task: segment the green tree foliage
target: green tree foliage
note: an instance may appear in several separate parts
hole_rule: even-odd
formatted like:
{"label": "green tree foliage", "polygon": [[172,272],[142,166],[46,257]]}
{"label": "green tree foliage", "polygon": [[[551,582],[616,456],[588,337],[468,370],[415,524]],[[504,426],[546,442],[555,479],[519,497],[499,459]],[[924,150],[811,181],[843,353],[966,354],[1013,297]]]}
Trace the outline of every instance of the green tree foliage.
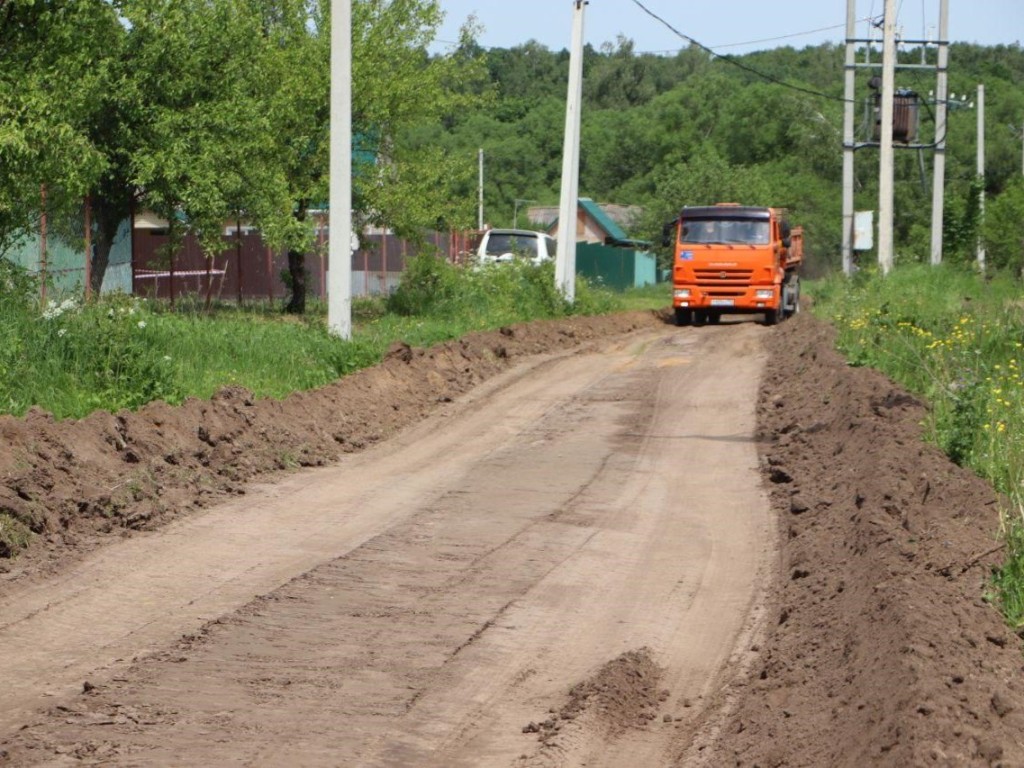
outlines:
{"label": "green tree foliage", "polygon": [[[841,242],[842,106],[843,46],[828,44],[798,49],[786,47],[736,57],[741,69],[696,47],[684,47],[675,56],[638,53],[629,40],[621,39],[584,53],[584,100],[582,116],[580,194],[600,200],[643,206],[648,212],[631,235],[658,241],[662,219],[682,206],[728,201],[786,206],[794,223],[804,225],[811,268],[837,267]],[[511,225],[516,198],[552,205],[558,202],[568,54],[532,43],[486,52],[487,65],[497,92],[497,103],[459,117],[428,137],[452,152],[472,156],[482,146],[486,156],[485,209],[491,225]],[[1020,170],[1024,94],[1015,84],[1024,79],[1024,53],[1019,45],[988,47],[958,44],[951,51],[951,90],[968,94],[978,82],[986,83],[988,120],[986,192],[990,211]],[[947,258],[969,260],[981,222],[975,183],[975,112],[960,108],[949,113],[946,191]],[[931,152],[897,152],[895,217],[897,253],[900,262],[929,260]],[[878,151],[860,150],[856,160],[857,208],[875,208],[878,184]],[[1006,230],[1008,215],[984,226],[984,236],[1001,254],[1016,235]],[[926,95],[935,80],[921,71],[902,71],[897,84]],[[932,106],[926,105],[922,114],[922,142],[933,141]],[[867,140],[863,125],[857,140]]]}
{"label": "green tree foliage", "polygon": [[[312,240],[308,208],[327,199],[329,108],[329,2],[303,0],[0,0],[0,158],[5,172],[0,180],[0,246],[31,226],[44,183],[50,193],[51,207],[79,208],[83,194],[91,195],[97,226],[94,286],[98,288],[116,228],[134,203],[155,210],[170,222],[173,242],[187,231],[197,235],[207,255],[222,250],[222,222],[240,217],[258,225],[271,243],[298,255],[292,277],[303,274],[301,257]],[[482,62],[463,48],[451,55],[430,57],[425,50],[442,18],[437,0],[356,0],[353,6],[353,124],[363,162],[356,167],[355,212],[359,219],[389,226],[404,234],[418,233],[422,227],[468,226],[474,207],[471,200],[452,192],[474,173],[469,159],[448,157],[438,146],[422,152],[405,141],[405,134],[418,124],[433,124],[475,107],[489,93]]]}
{"label": "green tree foliage", "polygon": [[991,202],[986,209],[984,230],[989,259],[994,267],[1013,270],[1017,275],[1024,277],[1024,177],[1015,177],[998,197]]}
{"label": "green tree foliage", "polygon": [[54,0],[45,3],[32,0],[0,0],[0,193],[0,251],[30,226],[40,207],[40,187],[45,184],[51,202],[57,203],[83,194],[103,168],[103,158],[79,128],[102,84],[102,72],[93,55],[110,33],[116,35],[116,20],[110,6],[100,0]]}
{"label": "green tree foliage", "polygon": [[[312,233],[308,210],[327,199],[329,104],[329,2],[315,0],[0,0],[0,246],[31,225],[43,183],[55,208],[75,209],[88,192],[95,208],[98,282],[115,227],[133,202],[158,209],[177,229],[197,232],[210,253],[219,249],[221,223],[240,215],[259,226],[274,245],[291,249],[291,284],[299,292]],[[580,190],[583,196],[646,207],[648,215],[631,235],[656,240],[661,217],[680,207],[728,200],[786,206],[805,229],[811,262],[836,264],[839,252],[843,49],[835,45],[767,50],[727,60],[690,45],[672,56],[638,52],[630,40],[622,39],[585,51]],[[427,54],[441,15],[438,0],[355,0],[353,7],[354,130],[357,142],[354,205],[357,223],[373,222],[413,237],[424,228],[470,227],[475,219],[477,150],[485,150],[485,217],[491,225],[510,225],[523,200],[550,205],[558,202],[568,54],[530,41],[510,49],[481,49],[471,19],[456,46],[445,54]],[[952,109],[947,134],[947,257],[967,261],[979,233],[991,245],[994,264],[1013,267],[1011,220],[1016,207],[1024,109],[1024,52],[1019,45],[987,47],[957,43],[951,50],[951,91],[971,94],[978,81],[987,85],[987,218],[983,223],[975,177],[975,112]],[[928,260],[930,153],[899,152],[896,177],[896,242],[900,261]],[[874,208],[878,183],[876,151],[856,154],[857,207]],[[900,72],[897,85],[927,93],[931,79],[921,71]],[[924,105],[922,141],[934,140],[930,105]]]}

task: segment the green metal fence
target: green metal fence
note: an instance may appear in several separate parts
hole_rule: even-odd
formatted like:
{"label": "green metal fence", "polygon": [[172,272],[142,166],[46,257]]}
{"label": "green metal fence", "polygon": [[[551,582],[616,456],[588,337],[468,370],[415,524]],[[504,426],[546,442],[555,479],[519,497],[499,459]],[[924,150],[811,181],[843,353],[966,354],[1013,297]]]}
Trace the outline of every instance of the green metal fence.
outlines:
{"label": "green metal fence", "polygon": [[655,284],[657,275],[655,256],[650,253],[626,248],[587,243],[577,244],[576,260],[576,272],[595,284],[621,291],[629,288]]}

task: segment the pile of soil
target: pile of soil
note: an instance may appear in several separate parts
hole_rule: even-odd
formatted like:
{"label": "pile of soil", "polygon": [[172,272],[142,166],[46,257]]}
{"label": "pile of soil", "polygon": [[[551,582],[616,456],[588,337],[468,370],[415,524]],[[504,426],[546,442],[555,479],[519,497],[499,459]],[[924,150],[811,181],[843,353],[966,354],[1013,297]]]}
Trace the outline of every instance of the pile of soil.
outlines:
{"label": "pile of soil", "polygon": [[380,364],[313,391],[297,393],[283,400],[256,399],[243,387],[224,388],[210,400],[191,399],[176,408],[157,401],[135,412],[98,412],[80,420],[59,421],[37,408],[24,418],[0,417],[0,578],[7,581],[57,570],[68,557],[87,550],[108,538],[154,528],[230,494],[245,494],[245,483],[274,472],[302,466],[321,466],[387,437],[527,356],[586,346],[589,341],[663,323],[665,318],[653,313],[639,312],[609,316],[543,321],[474,334],[423,351],[397,342]]}
{"label": "pile of soil", "polygon": [[624,652],[603,666],[588,679],[575,685],[569,692],[567,701],[560,709],[551,711],[547,719],[540,722],[532,722],[522,728],[524,733],[539,733],[538,740],[552,747],[563,726],[589,714],[601,722],[605,730],[616,735],[632,728],[643,728],[657,717],[659,707],[669,698],[670,692],[658,687],[663,671],[654,661],[648,648]]}
{"label": "pile of soil", "polygon": [[750,766],[1004,766],[1024,764],[1024,687],[1021,643],[989,600],[992,570],[1001,560],[997,537],[1001,500],[987,484],[921,440],[926,406],[876,371],[850,367],[835,351],[831,328],[805,314],[768,336],[769,370],[763,382],[759,406],[763,469],[779,521],[780,553],[776,598],[747,674],[725,694],[724,717],[706,729],[719,734],[712,744],[700,744],[704,764]]}

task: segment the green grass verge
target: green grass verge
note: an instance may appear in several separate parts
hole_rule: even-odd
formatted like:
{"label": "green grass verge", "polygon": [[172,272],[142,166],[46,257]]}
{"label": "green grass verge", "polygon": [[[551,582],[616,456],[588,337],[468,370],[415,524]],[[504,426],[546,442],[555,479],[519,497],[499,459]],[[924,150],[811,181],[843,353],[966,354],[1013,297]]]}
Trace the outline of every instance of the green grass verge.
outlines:
{"label": "green grass verge", "polygon": [[850,280],[840,276],[808,285],[816,312],[836,325],[838,346],[852,364],[876,367],[907,388],[926,397],[932,406],[927,433],[954,461],[977,472],[1012,500],[1013,508],[1003,511],[1001,532],[1006,546],[1006,563],[994,580],[1002,609],[1011,625],[1024,628],[1024,389],[1024,303],[1019,282],[1004,275],[985,280],[971,271],[947,265],[942,267],[904,266],[884,278],[866,270]]}
{"label": "green grass verge", "polygon": [[74,299],[52,302],[41,311],[37,305],[38,287],[24,274],[0,258],[0,413],[23,415],[31,406],[39,406],[59,418],[80,417],[98,409],[136,408],[157,398],[175,404],[190,396],[206,398],[225,385],[241,385],[260,397],[278,397],[324,385],[338,377],[378,362],[391,344],[399,339],[419,348],[462,336],[467,332],[532,320],[666,306],[670,291],[663,285],[621,294],[595,289],[579,280],[575,304],[570,306],[554,288],[553,265],[504,264],[481,270],[462,269],[431,257],[412,259],[403,285],[388,299],[358,299],[353,302],[353,338],[346,342],[327,333],[325,305],[314,303],[305,318],[289,317],[268,304],[220,305],[206,313],[201,301],[180,301],[176,308],[121,295],[84,306]]}

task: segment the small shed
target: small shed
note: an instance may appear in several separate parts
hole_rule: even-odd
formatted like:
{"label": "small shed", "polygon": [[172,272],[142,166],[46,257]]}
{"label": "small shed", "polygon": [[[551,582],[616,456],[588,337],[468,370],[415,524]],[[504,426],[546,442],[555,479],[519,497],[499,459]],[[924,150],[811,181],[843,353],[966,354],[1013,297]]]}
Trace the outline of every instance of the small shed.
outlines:
{"label": "small shed", "polygon": [[[576,272],[592,282],[617,290],[654,284],[657,276],[655,255],[647,250],[650,242],[631,239],[619,224],[590,198],[579,198],[576,223]],[[547,228],[548,233],[557,239],[560,235],[560,222],[556,217]]]}

